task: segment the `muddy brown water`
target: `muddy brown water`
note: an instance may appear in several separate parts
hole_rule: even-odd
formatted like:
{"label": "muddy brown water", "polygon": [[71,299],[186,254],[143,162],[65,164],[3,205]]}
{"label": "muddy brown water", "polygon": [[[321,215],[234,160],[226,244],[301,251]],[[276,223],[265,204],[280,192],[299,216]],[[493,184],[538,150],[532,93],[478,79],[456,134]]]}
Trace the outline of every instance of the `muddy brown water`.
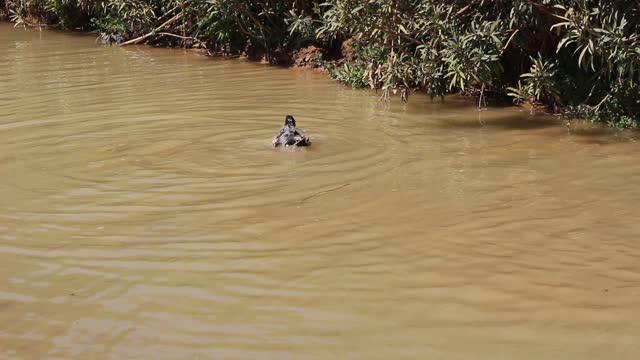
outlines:
{"label": "muddy brown water", "polygon": [[[214,59],[183,51],[142,47],[114,48],[95,45],[93,37],[47,31],[13,29],[8,23],[0,26],[0,359],[626,359],[640,359],[640,146],[638,134],[578,125],[568,129],[555,119],[535,117],[511,107],[479,111],[461,99],[433,102],[415,95],[408,104],[380,102],[374,93],[348,89],[315,72],[276,68],[239,61]],[[312,147],[299,150],[271,149],[269,140],[289,112],[315,141]]]}

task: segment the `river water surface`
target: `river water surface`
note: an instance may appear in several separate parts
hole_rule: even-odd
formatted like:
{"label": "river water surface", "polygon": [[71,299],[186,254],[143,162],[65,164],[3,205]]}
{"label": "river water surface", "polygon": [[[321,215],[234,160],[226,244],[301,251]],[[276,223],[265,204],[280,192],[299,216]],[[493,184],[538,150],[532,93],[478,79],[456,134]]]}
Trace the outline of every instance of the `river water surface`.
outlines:
{"label": "river water surface", "polygon": [[[348,89],[315,72],[277,68],[234,60],[220,60],[185,51],[141,47],[113,48],[96,45],[92,36],[12,28],[0,23],[0,359],[640,359],[640,135],[579,125],[568,129],[557,120],[535,117],[511,107],[481,111],[457,98],[434,102],[416,95],[407,103],[382,103],[374,93]],[[315,141],[312,147],[298,150],[270,148],[270,139],[289,112]]]}

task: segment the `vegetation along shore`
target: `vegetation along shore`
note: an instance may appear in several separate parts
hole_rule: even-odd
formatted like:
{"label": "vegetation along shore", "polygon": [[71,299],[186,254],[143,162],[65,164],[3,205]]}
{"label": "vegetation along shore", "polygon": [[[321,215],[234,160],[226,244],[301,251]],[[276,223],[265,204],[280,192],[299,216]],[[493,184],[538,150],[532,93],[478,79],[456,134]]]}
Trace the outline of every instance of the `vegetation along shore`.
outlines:
{"label": "vegetation along shore", "polygon": [[335,79],[353,86],[379,89],[384,96],[399,95],[406,101],[412,91],[423,91],[436,98],[453,92],[477,96],[480,107],[490,98],[528,104],[535,109],[625,128],[640,128],[640,2],[617,0],[340,0],[315,1],[237,0],[0,0],[0,16],[10,19],[18,26],[54,26],[71,30],[95,31],[102,41],[121,45],[143,43],[166,46],[205,48],[212,54],[245,56],[273,63],[325,68]]}

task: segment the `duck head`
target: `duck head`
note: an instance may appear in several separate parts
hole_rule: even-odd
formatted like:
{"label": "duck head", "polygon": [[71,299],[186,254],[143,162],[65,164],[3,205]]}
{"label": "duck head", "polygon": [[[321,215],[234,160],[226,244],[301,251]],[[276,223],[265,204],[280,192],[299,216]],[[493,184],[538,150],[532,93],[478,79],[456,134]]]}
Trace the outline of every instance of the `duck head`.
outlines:
{"label": "duck head", "polygon": [[296,123],[294,117],[291,115],[286,115],[285,118],[285,126],[294,127],[296,126]]}

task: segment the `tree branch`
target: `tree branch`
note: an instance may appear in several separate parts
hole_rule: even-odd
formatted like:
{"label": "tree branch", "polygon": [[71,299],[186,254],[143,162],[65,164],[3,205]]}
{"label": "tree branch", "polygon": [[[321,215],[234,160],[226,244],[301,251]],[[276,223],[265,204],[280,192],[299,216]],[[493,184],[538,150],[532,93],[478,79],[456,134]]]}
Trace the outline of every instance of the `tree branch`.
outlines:
{"label": "tree branch", "polygon": [[181,18],[184,14],[185,13],[181,12],[180,13],[171,18],[156,28],[152,31],[144,35],[131,40],[127,41],[123,43],[119,44],[119,46],[123,46],[132,44],[136,44],[143,41],[152,36],[158,31],[176,21]]}

